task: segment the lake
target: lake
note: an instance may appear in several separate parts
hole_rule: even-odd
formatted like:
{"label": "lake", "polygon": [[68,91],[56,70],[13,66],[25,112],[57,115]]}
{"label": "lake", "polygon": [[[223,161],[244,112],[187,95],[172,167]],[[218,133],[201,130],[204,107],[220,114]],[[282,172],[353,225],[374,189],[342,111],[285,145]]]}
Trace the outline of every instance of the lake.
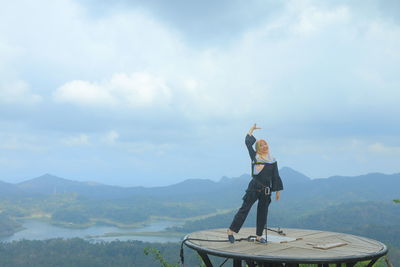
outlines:
{"label": "lake", "polygon": [[[132,235],[133,232],[159,232],[164,230],[168,227],[182,225],[182,222],[162,220],[163,221],[154,221],[143,227],[138,228],[124,229],[112,226],[92,226],[87,228],[81,229],[64,228],[62,227],[52,225],[46,222],[34,220],[28,220],[23,223],[24,230],[20,231],[9,237],[0,238],[0,241],[7,242],[17,241],[22,239],[33,240],[42,240],[54,238],[61,238],[65,239],[78,237],[95,242],[121,240],[119,241],[136,240],[147,242],[179,242],[182,238],[184,234],[180,237],[159,236],[155,235],[147,236],[140,235],[136,236]],[[107,233],[122,233],[122,236],[110,237],[101,237],[91,238],[88,236],[100,236]],[[130,235],[123,235],[123,233],[130,233]]]}

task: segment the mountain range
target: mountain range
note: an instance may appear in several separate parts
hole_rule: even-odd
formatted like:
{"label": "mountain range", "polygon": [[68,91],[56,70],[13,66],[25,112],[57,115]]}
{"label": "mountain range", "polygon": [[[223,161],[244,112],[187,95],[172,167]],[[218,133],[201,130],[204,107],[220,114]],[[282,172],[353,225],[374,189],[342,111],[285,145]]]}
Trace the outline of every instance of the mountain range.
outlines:
{"label": "mountain range", "polygon": [[[47,196],[52,194],[69,193],[75,193],[83,197],[107,199],[115,199],[142,196],[161,198],[172,198],[188,200],[193,199],[201,199],[206,195],[210,198],[236,199],[243,194],[251,177],[246,174],[232,178],[224,177],[217,181],[205,179],[189,179],[173,185],[156,187],[128,187],[114,186],[97,183],[75,181],[48,174],[16,184],[0,182],[0,198],[15,197]],[[337,176],[320,179],[311,179],[303,174],[288,167],[282,167],[279,172],[284,184],[283,199],[290,201],[301,199],[305,201],[338,201],[342,202],[355,201],[385,201],[400,198],[400,173],[391,174],[373,173],[351,177]]]}

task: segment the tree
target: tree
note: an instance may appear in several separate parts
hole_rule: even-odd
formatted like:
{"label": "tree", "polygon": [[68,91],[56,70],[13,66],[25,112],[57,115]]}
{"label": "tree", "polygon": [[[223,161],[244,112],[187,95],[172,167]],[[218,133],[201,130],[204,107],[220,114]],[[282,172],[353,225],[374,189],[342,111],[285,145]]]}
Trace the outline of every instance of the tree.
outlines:
{"label": "tree", "polygon": [[154,258],[159,262],[160,262],[161,266],[166,267],[179,267],[179,264],[171,264],[165,261],[164,256],[163,256],[158,249],[152,248],[145,248],[144,250],[144,254],[146,255],[153,254]]}

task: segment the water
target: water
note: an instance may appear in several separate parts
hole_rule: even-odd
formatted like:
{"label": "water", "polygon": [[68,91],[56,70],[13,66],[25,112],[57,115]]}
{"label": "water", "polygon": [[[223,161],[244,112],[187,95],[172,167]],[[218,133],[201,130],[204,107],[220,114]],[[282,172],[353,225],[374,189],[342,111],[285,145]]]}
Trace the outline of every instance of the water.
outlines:
{"label": "water", "polygon": [[8,237],[0,238],[0,241],[7,242],[17,241],[22,239],[33,240],[42,240],[54,238],[61,238],[65,239],[78,237],[95,242],[104,241],[111,241],[118,240],[122,241],[133,240],[138,240],[146,242],[178,242],[183,238],[183,233],[181,237],[152,236],[141,236],[125,235],[114,237],[103,237],[89,238],[89,236],[96,236],[103,235],[107,233],[148,232],[157,232],[165,230],[168,227],[182,225],[182,222],[172,221],[154,221],[143,227],[128,229],[123,229],[112,226],[93,226],[83,229],[77,229],[65,228],[52,225],[46,222],[33,220],[28,220],[23,223],[24,230],[18,232]]}

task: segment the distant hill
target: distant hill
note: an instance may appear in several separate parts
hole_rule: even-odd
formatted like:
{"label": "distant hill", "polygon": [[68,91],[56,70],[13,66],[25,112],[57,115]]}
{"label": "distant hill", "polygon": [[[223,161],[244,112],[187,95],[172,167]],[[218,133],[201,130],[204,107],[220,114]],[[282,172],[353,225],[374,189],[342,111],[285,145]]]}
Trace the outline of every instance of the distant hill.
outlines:
{"label": "distant hill", "polygon": [[17,197],[26,196],[30,196],[31,194],[22,190],[16,185],[13,184],[0,181],[0,195],[2,198]]}
{"label": "distant hill", "polygon": [[288,184],[292,185],[296,185],[302,183],[310,182],[311,180],[310,178],[303,174],[295,170],[288,167],[284,167],[279,170],[280,177],[281,176],[287,186]]}
{"label": "distant hill", "polygon": [[345,202],[356,201],[366,201],[370,200],[379,201],[385,201],[395,199],[399,196],[400,180],[400,173],[390,175],[379,173],[371,173],[369,174],[351,177],[339,176],[335,176],[323,179],[318,179],[312,180],[306,183],[302,183],[295,186],[288,184],[285,189],[285,195],[293,197],[301,197],[302,199],[314,201],[321,200],[328,200]]}
{"label": "distant hill", "polygon": [[[113,186],[96,183],[75,181],[63,178],[50,174],[46,174],[17,184],[10,184],[6,183],[0,184],[0,193],[2,189],[11,196],[43,195],[43,196],[55,194],[71,193],[75,193],[81,196],[96,198],[106,199],[125,198],[137,196],[149,196],[157,198],[173,198],[178,200],[183,198],[186,200],[202,198],[206,195],[214,195],[218,197],[225,194],[236,196],[244,191],[250,179],[249,175],[244,175],[234,178],[230,178],[224,177],[218,182],[206,179],[189,179],[173,185],[156,187],[127,187]],[[286,183],[291,184],[296,184],[310,181],[310,179],[302,174],[285,166],[281,171],[287,180]]]}
{"label": "distant hill", "polygon": [[[185,201],[205,199],[214,203],[226,203],[227,207],[233,202],[236,206],[245,191],[250,180],[249,174],[234,178],[224,177],[218,182],[205,179],[189,179],[179,183],[167,186],[146,188],[147,187],[127,187],[113,186],[95,183],[74,181],[48,174],[16,184],[0,182],[0,189],[1,197],[8,196],[25,196],[34,194],[45,195],[68,193],[74,193],[84,197],[107,199],[125,198],[145,196],[159,199],[180,200]],[[282,201],[279,205],[285,205],[289,202],[294,205],[316,205],[320,204],[324,206],[334,203],[338,203],[357,201],[388,201],[399,197],[400,179],[400,173],[390,175],[379,173],[372,173],[353,177],[335,176],[323,179],[312,179],[288,167],[282,167],[280,172],[284,185],[284,190],[282,194]],[[296,200],[302,199],[301,204]]]}
{"label": "distant hill", "polygon": [[100,183],[74,181],[63,178],[58,177],[50,174],[46,174],[39,177],[35,178],[16,184],[15,186],[26,193],[33,193],[43,195],[47,195],[69,193],[75,193],[79,195],[84,196],[98,198],[115,198],[128,197],[130,193],[128,188],[100,184]]}

